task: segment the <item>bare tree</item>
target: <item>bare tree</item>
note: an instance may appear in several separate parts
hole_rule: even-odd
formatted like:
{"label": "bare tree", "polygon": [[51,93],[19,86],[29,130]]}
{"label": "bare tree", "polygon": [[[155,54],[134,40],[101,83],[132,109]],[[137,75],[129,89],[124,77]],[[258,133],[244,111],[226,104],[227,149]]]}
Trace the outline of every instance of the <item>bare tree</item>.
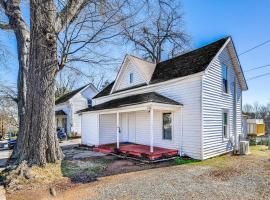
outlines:
{"label": "bare tree", "polygon": [[257,102],[254,102],[253,105],[253,112],[255,115],[255,117],[256,119],[261,117],[260,114],[261,105]]}
{"label": "bare tree", "polygon": [[[183,22],[183,14],[181,10],[180,0],[149,0],[145,9],[149,10],[146,13],[145,18],[132,18],[138,20],[135,22],[126,21],[120,26],[123,30],[123,36],[127,43],[132,43],[135,49],[141,53],[144,58],[155,63],[159,63],[162,59],[167,58],[173,57],[181,53],[186,49],[189,44],[189,37],[186,33],[184,29]],[[135,24],[137,23],[139,25],[130,28],[130,23]]]}
{"label": "bare tree", "polygon": [[[15,35],[17,43],[17,53],[18,57],[19,69],[17,80],[17,94],[16,96],[18,108],[19,126],[19,137],[22,136],[25,130],[25,119],[26,87],[26,77],[28,69],[28,60],[29,50],[30,34],[25,21],[23,18],[20,5],[21,1],[19,0],[9,0],[11,1],[0,0],[1,12],[6,16],[7,20],[1,20],[0,25],[0,29],[7,31],[12,31]],[[17,153],[15,148],[14,155]]]}
{"label": "bare tree", "polygon": [[3,137],[3,136],[6,132],[7,131],[11,129],[13,130],[17,130],[18,128],[17,109],[16,99],[12,98],[15,96],[14,88],[13,87],[9,85],[5,85],[2,83],[0,83],[0,130],[1,134],[0,136]]}
{"label": "bare tree", "polygon": [[[5,23],[0,23],[0,28],[4,30],[11,30],[15,33],[17,44],[19,65],[18,88],[18,96],[17,100],[19,109],[20,131],[17,142],[17,151],[15,150],[15,154],[16,162],[19,163],[23,160],[27,160],[29,163],[43,165],[49,162],[55,162],[62,159],[62,153],[59,147],[58,141],[54,132],[54,103],[55,81],[57,73],[65,67],[69,61],[85,60],[89,61],[89,58],[81,57],[76,53],[89,49],[92,51],[93,44],[98,45],[102,41],[108,40],[120,33],[112,31],[107,31],[118,23],[124,21],[123,17],[119,18],[117,14],[123,9],[115,9],[115,7],[121,8],[128,1],[124,0],[92,1],[88,0],[80,0],[56,1],[52,0],[44,1],[40,0],[30,1],[29,5],[30,11],[30,28],[29,30],[21,12],[21,0],[0,0],[1,7],[8,19]],[[62,49],[58,51],[57,44],[62,44]],[[96,22],[100,24],[100,28],[94,29],[98,26],[92,24]],[[96,13],[102,13],[99,18],[95,18]],[[91,35],[87,35],[87,30],[93,31]],[[78,33],[78,29],[84,30]],[[74,30],[70,32],[64,30]],[[64,31],[64,35],[60,34]]]}
{"label": "bare tree", "polygon": [[263,105],[261,105],[259,109],[259,114],[260,118],[264,119],[268,114],[269,111],[268,110],[267,106]]}
{"label": "bare tree", "polygon": [[58,73],[56,80],[56,86],[55,97],[56,99],[65,94],[73,90],[77,87],[78,87],[78,84],[80,84],[80,79],[82,79],[82,74],[76,71],[73,71],[64,69]]}
{"label": "bare tree", "polygon": [[248,113],[252,113],[253,111],[253,106],[250,104],[245,104],[243,107],[243,112]]}

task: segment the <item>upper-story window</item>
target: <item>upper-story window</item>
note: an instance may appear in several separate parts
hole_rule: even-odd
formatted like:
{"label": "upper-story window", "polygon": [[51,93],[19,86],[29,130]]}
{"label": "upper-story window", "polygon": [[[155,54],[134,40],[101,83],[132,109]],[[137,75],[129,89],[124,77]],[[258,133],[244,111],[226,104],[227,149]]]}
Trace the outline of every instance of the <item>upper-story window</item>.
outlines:
{"label": "upper-story window", "polygon": [[88,107],[92,107],[92,99],[87,99]]}
{"label": "upper-story window", "polygon": [[222,67],[222,72],[223,86],[223,91],[224,93],[228,93],[228,70],[227,66],[223,64]]}
{"label": "upper-story window", "polygon": [[133,73],[130,73],[129,76],[129,83],[132,84],[134,80]]}

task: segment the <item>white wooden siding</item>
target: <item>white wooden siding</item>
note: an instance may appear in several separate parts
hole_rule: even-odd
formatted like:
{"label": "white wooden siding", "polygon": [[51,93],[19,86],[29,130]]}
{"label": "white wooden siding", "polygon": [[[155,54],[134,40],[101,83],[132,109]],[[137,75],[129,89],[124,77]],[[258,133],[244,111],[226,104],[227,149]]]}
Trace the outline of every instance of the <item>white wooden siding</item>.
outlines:
{"label": "white wooden siding", "polygon": [[[120,90],[125,88],[134,86],[136,85],[145,83],[145,80],[142,74],[139,70],[134,64],[130,63],[129,63],[125,69],[124,69],[119,78],[118,82],[116,86],[116,90]],[[133,82],[131,85],[129,79],[131,73],[133,73]]]}
{"label": "white wooden siding", "polygon": [[70,123],[71,128],[71,132],[74,132],[78,134],[79,135],[81,135],[81,121],[79,116],[76,112],[80,110],[84,109],[88,107],[87,100],[80,94],[78,94],[74,96],[70,101],[72,113],[71,118],[71,125]]}
{"label": "white wooden siding", "polygon": [[83,113],[80,117],[82,121],[82,130],[81,143],[87,145],[91,146],[92,145],[99,145],[99,115],[95,113]]}
{"label": "white wooden siding", "polygon": [[115,143],[116,141],[116,121],[116,114],[103,114],[101,115],[100,116],[100,128],[99,132],[100,132],[99,140],[100,140],[99,144],[106,144]]}
{"label": "white wooden siding", "polygon": [[[203,139],[203,159],[215,156],[232,150],[232,145],[231,141],[235,140],[234,139],[233,106],[233,87],[232,85],[235,75],[232,63],[227,48],[225,48],[208,69],[203,79],[202,106],[203,130],[202,135],[203,133],[202,141]],[[236,125],[237,123],[236,129],[237,133],[241,134],[242,129],[241,112],[241,108],[242,94],[238,80],[236,84],[237,99],[236,108]],[[224,109],[228,111],[229,117],[229,140],[223,138],[222,114]],[[228,67],[228,73],[229,77],[228,79],[229,91],[228,95],[223,93],[222,72],[222,62]]]}
{"label": "white wooden siding", "polygon": [[73,97],[70,100],[70,107],[71,111],[70,116],[70,125],[69,123],[70,128],[70,132],[74,132],[78,134],[79,135],[81,135],[81,121],[79,116],[76,112],[80,110],[84,109],[88,107],[88,100],[86,99],[92,99],[94,95],[95,96],[97,92],[92,89],[90,85],[81,92],[77,94]]}
{"label": "white wooden siding", "polygon": [[[174,133],[176,137],[176,141],[171,143],[167,141],[156,140],[156,144],[154,139],[154,145],[156,145],[168,148],[171,146],[173,148],[178,146],[181,142],[182,147],[178,147],[182,154],[189,156],[196,159],[201,159],[201,82],[202,73],[187,77],[182,80],[172,83],[164,84],[149,88],[145,88],[125,94],[113,95],[113,97],[109,97],[100,99],[97,99],[95,103],[103,103],[110,100],[132,95],[137,94],[149,92],[156,92],[183,104],[182,114],[183,116],[182,123],[183,121],[183,129],[181,127],[181,123],[180,112],[175,114],[175,121],[178,123],[175,123]],[[146,132],[139,127],[146,127],[147,126],[144,120],[140,123],[136,123],[136,134],[140,134],[145,136],[143,139],[139,138],[139,141],[147,144],[149,141],[150,135],[146,137]],[[147,120],[146,117],[139,113],[140,118]],[[140,120],[138,116],[135,120]],[[136,135],[136,140],[139,137]],[[183,137],[182,142],[181,141],[181,137]]]}

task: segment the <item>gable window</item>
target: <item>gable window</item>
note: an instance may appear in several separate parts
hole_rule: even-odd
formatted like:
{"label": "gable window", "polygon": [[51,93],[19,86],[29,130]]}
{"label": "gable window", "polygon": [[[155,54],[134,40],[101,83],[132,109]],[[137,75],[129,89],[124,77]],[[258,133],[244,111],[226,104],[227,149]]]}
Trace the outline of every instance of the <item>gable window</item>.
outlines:
{"label": "gable window", "polygon": [[223,86],[223,91],[224,93],[228,93],[228,70],[227,66],[223,64],[222,67],[222,72]]}
{"label": "gable window", "polygon": [[228,139],[229,133],[229,129],[228,120],[229,122],[228,117],[228,112],[224,111],[223,112],[223,138]]}
{"label": "gable window", "polygon": [[88,107],[92,107],[92,99],[87,99]]}
{"label": "gable window", "polygon": [[132,84],[133,82],[133,77],[134,79],[133,74],[134,73],[130,73],[129,76],[129,83]]}
{"label": "gable window", "polygon": [[163,113],[163,139],[166,140],[172,140],[172,113]]}

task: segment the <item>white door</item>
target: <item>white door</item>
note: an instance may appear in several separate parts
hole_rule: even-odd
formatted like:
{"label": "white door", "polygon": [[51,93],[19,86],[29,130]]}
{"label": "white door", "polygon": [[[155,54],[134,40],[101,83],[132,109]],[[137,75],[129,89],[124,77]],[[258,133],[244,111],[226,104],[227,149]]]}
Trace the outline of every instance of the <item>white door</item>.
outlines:
{"label": "white door", "polygon": [[120,118],[121,122],[120,127],[120,142],[128,142],[128,113],[121,113]]}
{"label": "white door", "polygon": [[136,114],[135,112],[132,112],[128,113],[128,134],[129,142],[135,143],[136,141],[136,117],[135,113]]}

